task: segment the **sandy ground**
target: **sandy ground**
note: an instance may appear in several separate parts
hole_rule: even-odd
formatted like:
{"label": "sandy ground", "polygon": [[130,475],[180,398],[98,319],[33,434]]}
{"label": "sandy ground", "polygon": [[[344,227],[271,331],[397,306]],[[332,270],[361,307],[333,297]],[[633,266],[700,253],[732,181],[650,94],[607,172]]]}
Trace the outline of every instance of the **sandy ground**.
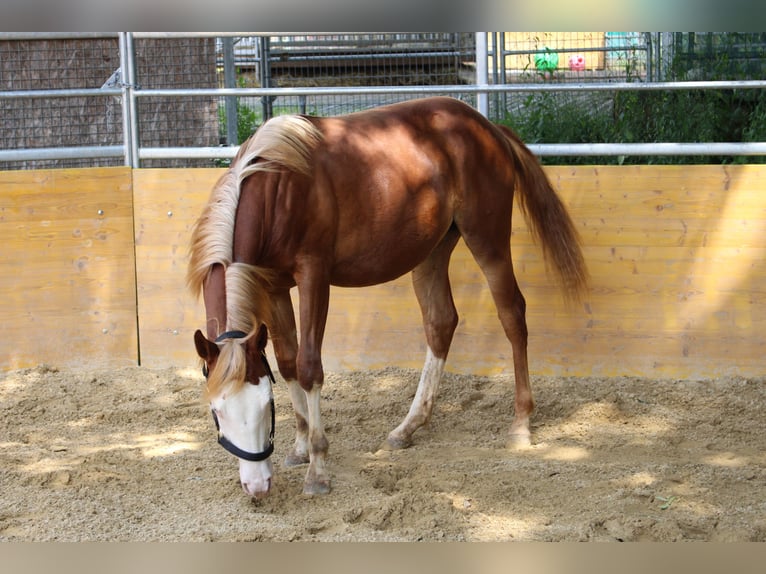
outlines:
{"label": "sandy ground", "polygon": [[238,484],[237,461],[215,443],[213,423],[201,398],[202,376],[195,370],[130,368],[108,371],[67,370],[44,366],[0,375],[0,541],[329,541],[448,540],[485,541],[766,541],[766,378],[691,382],[625,378],[533,378],[538,408],[533,421],[533,447],[507,451],[505,440],[512,413],[512,387],[501,377],[446,375],[430,425],[416,433],[413,447],[392,453],[377,448],[405,414],[416,387],[418,372],[398,369],[328,375],[323,394],[323,410],[330,446],[328,462],[333,479],[333,493],[313,499],[301,494],[304,467],[285,468],[281,460],[294,440],[294,421],[284,383],[276,386],[277,422],[274,490],[267,499],[255,502],[246,497]]}

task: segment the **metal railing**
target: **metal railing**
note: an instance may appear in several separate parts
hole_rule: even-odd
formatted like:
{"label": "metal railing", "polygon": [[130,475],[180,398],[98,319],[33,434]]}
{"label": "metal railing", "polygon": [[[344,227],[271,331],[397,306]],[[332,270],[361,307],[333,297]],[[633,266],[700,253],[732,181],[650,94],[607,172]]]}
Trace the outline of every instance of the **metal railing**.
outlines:
{"label": "metal railing", "polygon": [[[168,97],[203,97],[226,98],[257,97],[268,99],[291,96],[303,97],[312,96],[380,94],[418,97],[433,94],[470,94],[476,96],[478,110],[486,114],[486,96],[495,93],[545,92],[628,91],[743,89],[766,89],[766,80],[739,81],[645,82],[579,82],[563,84],[529,83],[490,83],[485,63],[487,34],[477,34],[476,79],[473,85],[373,86],[222,88],[208,89],[149,89],[136,85],[135,74],[136,69],[134,39],[141,38],[157,39],[187,37],[226,38],[261,35],[240,33],[181,34],[177,33],[137,33],[123,32],[118,34],[30,33],[2,33],[0,40],[71,39],[117,37],[119,42],[120,76],[118,87],[106,87],[99,89],[60,89],[0,91],[0,101],[7,99],[94,97],[119,98],[121,104],[123,145],[49,147],[45,148],[0,150],[0,162],[54,159],[97,158],[121,158],[125,166],[140,167],[142,160],[179,158],[192,159],[225,159],[235,156],[237,146],[212,147],[142,147],[139,138],[139,101],[145,98]],[[561,144],[535,144],[528,147],[539,156],[591,155],[606,156],[630,155],[634,156],[679,155],[766,155],[766,142],[744,143],[613,143]]]}

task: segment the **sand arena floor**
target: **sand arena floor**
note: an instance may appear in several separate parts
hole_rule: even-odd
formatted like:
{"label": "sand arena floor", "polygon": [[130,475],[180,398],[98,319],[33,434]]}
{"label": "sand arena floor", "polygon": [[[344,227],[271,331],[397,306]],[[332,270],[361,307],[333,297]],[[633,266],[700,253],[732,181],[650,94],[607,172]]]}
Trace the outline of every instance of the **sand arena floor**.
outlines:
{"label": "sand arena floor", "polygon": [[623,378],[532,378],[538,407],[533,420],[533,447],[517,451],[505,449],[505,438],[512,414],[512,386],[503,378],[447,374],[431,423],[416,433],[413,447],[392,453],[377,448],[405,414],[417,385],[418,372],[393,368],[377,372],[329,373],[323,390],[323,414],[330,443],[328,462],[334,487],[331,495],[310,499],[301,493],[305,467],[285,468],[281,462],[294,438],[294,419],[284,383],[276,386],[277,422],[274,494],[257,503],[245,497],[238,484],[237,461],[215,443],[213,423],[201,398],[202,377],[195,369],[67,370],[44,366],[0,375],[0,541],[390,541],[610,541],[766,541],[766,379],[725,379],[697,382]]}

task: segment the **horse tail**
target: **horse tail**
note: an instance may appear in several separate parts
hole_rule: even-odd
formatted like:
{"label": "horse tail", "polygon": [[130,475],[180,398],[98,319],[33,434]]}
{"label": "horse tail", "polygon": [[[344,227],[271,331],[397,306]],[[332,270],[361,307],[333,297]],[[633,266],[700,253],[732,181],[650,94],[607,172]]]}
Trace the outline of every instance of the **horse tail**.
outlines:
{"label": "horse tail", "polygon": [[552,263],[561,280],[566,300],[579,301],[587,290],[589,276],[580,245],[580,236],[564,205],[556,193],[536,157],[514,132],[505,126],[497,125],[509,144],[515,161],[518,180],[516,185],[517,201],[534,238],[542,247],[545,260]]}

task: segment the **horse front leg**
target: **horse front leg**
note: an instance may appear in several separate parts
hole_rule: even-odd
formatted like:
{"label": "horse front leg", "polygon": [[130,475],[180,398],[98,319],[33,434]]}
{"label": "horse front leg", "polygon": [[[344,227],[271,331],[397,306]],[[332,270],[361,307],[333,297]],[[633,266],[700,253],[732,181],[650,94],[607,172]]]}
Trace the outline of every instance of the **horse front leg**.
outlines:
{"label": "horse front leg", "polygon": [[297,359],[297,371],[298,383],[305,393],[308,419],[308,437],[309,465],[304,482],[304,495],[316,495],[329,493],[332,488],[325,464],[329,444],[324,431],[320,408],[320,395],[324,377],[321,356],[321,348],[327,316],[330,289],[329,280],[324,277],[323,269],[316,269],[312,272],[303,272],[297,279],[299,298],[301,336]]}
{"label": "horse front leg", "polygon": [[320,410],[320,395],[321,385],[316,385],[311,390],[306,392],[309,422],[308,436],[309,440],[309,465],[304,482],[303,493],[310,496],[330,493],[331,483],[326,467],[326,457],[329,446],[322,424]]}
{"label": "horse front leg", "polygon": [[286,456],[283,463],[287,466],[294,466],[309,463],[308,434],[308,409],[306,395],[298,383],[297,364],[298,344],[294,310],[289,290],[285,290],[272,294],[272,323],[270,327],[272,342],[278,365],[279,370],[287,385],[296,420],[296,438],[292,449]]}

